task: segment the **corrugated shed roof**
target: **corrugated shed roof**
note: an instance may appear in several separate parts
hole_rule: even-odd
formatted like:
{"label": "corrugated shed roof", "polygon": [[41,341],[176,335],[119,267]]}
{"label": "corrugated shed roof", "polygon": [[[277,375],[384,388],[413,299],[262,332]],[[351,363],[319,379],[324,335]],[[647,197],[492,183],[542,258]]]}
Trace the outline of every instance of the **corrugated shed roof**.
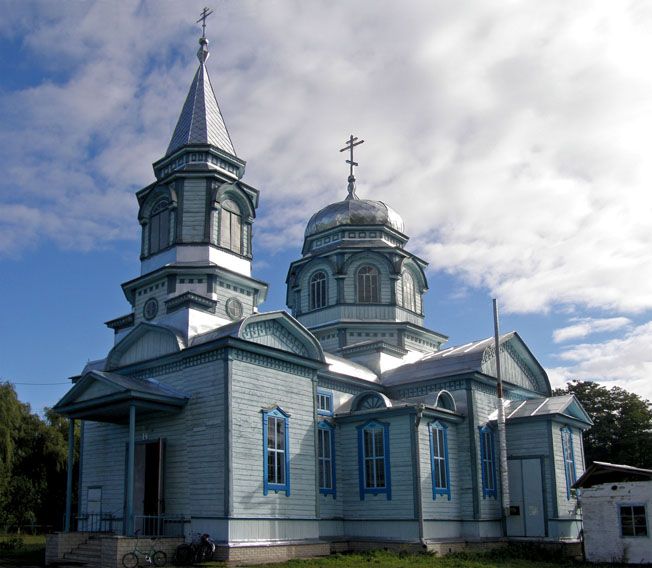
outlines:
{"label": "corrugated shed roof", "polygon": [[[480,372],[484,353],[487,348],[493,344],[494,337],[488,338],[449,348],[428,354],[414,363],[406,364],[383,373],[381,381],[383,385],[389,386],[469,372]],[[513,331],[500,336],[500,343],[507,341],[515,335]]]}
{"label": "corrugated shed roof", "polygon": [[[548,397],[540,397],[523,400],[514,400],[506,401],[504,407],[506,420],[551,415],[560,415],[575,419],[584,422],[589,425],[593,423],[591,419],[574,395],[571,394],[567,395]],[[497,420],[498,411],[496,410],[489,416],[489,420]]]}
{"label": "corrugated shed roof", "polygon": [[591,464],[573,486],[575,488],[588,488],[603,483],[634,482],[643,482],[652,480],[652,470],[620,464],[615,464],[596,461]]}
{"label": "corrugated shed roof", "polygon": [[170,155],[181,147],[190,144],[210,144],[236,157],[235,151],[214,93],[208,72],[204,63],[201,63],[194,77],[165,156]]}

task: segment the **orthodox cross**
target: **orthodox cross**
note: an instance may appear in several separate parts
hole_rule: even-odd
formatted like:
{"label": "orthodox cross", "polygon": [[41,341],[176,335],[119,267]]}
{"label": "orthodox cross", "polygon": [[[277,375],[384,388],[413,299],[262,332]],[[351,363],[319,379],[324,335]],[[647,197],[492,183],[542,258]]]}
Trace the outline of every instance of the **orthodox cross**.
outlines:
{"label": "orthodox cross", "polygon": [[213,12],[213,10],[209,10],[206,6],[203,10],[201,16],[197,21],[196,23],[202,22],[202,37],[204,37],[205,38],[206,20]]}
{"label": "orthodox cross", "polygon": [[351,134],[349,138],[346,143],[347,145],[339,151],[342,152],[349,150],[350,152],[350,159],[345,161],[350,165],[350,172],[349,177],[354,177],[353,170],[354,166],[358,166],[358,163],[353,160],[353,148],[358,145],[362,144],[365,140],[359,140]]}
{"label": "orthodox cross", "polygon": [[359,140],[351,134],[346,143],[346,146],[339,151],[342,152],[349,150],[350,154],[350,159],[345,161],[350,165],[350,173],[348,179],[348,184],[347,189],[348,193],[347,200],[354,199],[358,199],[355,192],[355,185],[354,166],[358,166],[358,163],[353,160],[353,150],[355,146],[362,144],[365,140]]}

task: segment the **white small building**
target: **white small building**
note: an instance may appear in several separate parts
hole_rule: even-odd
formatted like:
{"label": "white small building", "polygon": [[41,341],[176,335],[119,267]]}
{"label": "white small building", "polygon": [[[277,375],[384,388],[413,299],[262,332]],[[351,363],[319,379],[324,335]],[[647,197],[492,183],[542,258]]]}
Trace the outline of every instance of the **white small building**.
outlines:
{"label": "white small building", "polygon": [[573,486],[581,492],[579,497],[583,514],[585,559],[590,562],[652,563],[652,536],[650,532],[652,496],[652,470],[602,462],[594,462]]}

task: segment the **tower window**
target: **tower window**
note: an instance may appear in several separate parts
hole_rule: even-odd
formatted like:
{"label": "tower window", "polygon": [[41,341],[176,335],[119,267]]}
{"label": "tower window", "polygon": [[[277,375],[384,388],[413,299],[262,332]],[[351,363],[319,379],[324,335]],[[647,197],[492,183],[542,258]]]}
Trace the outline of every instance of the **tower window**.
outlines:
{"label": "tower window", "polygon": [[238,254],[242,254],[242,221],[240,207],[232,200],[224,200],[221,205],[220,242],[220,246],[228,249]]}
{"label": "tower window", "polygon": [[169,245],[170,219],[169,202],[166,200],[161,200],[155,204],[150,215],[149,226],[149,250],[150,254],[154,254],[165,248]]}
{"label": "tower window", "polygon": [[405,272],[403,276],[403,306],[407,309],[416,312],[416,300],[414,280],[412,276],[409,272]]}
{"label": "tower window", "polygon": [[379,303],[379,276],[377,268],[368,265],[360,268],[357,273],[357,299],[358,303]]}
{"label": "tower window", "polygon": [[309,286],[310,294],[310,310],[321,308],[327,306],[327,278],[325,272],[319,271],[312,275]]}

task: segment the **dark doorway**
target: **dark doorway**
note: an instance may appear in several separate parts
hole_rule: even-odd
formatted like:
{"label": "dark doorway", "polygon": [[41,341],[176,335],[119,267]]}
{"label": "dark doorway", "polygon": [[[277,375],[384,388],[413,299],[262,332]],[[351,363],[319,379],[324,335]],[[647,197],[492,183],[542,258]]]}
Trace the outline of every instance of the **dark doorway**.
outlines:
{"label": "dark doorway", "polygon": [[140,529],[141,534],[148,535],[160,534],[161,516],[164,512],[163,474],[164,470],[164,439],[160,438],[155,440],[137,442],[135,448],[134,475],[134,524],[135,530]]}

